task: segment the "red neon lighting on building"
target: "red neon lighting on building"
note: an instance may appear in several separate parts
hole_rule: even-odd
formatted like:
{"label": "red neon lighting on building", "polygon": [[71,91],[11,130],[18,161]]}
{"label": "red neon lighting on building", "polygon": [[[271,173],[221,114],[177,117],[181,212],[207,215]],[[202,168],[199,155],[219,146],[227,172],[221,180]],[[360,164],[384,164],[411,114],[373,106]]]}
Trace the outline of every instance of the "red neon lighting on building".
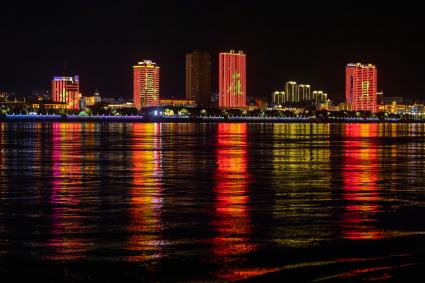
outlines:
{"label": "red neon lighting on building", "polygon": [[377,99],[377,69],[375,65],[369,64],[362,64],[359,63],[355,64],[348,64],[346,67],[346,100],[349,105],[351,105],[353,111],[365,111],[378,112]]}
{"label": "red neon lighting on building", "polygon": [[67,109],[75,110],[79,110],[79,102],[81,95],[79,88],[79,76],[72,77],[54,77],[52,81],[52,100],[55,102],[62,102],[67,104]]}
{"label": "red neon lighting on building", "polygon": [[139,62],[137,66],[133,66],[134,84],[133,99],[134,97],[134,104],[139,110],[144,107],[151,107],[159,105],[159,75],[160,67],[153,62],[149,60],[144,60],[143,62]]}
{"label": "red neon lighting on building", "polygon": [[241,50],[237,54],[232,50],[228,53],[219,53],[219,108],[246,108],[246,56]]}

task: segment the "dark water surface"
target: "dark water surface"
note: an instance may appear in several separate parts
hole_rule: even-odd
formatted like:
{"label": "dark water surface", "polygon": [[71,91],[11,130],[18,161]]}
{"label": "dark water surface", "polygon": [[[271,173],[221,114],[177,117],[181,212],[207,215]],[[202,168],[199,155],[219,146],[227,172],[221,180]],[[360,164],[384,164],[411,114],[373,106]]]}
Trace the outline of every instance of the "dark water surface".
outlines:
{"label": "dark water surface", "polygon": [[75,123],[0,123],[0,274],[3,282],[38,279],[61,282],[84,280],[97,280],[105,282],[134,281],[142,282],[159,281],[181,282],[254,280],[266,282],[277,281],[353,282],[366,281],[425,282],[425,124],[223,124]]}

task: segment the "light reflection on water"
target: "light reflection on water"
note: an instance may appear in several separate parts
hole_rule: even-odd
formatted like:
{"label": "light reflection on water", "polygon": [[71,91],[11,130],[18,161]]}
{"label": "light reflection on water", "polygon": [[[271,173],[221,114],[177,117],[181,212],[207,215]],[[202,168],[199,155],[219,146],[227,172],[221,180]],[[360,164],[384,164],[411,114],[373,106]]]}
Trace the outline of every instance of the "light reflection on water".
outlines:
{"label": "light reflection on water", "polygon": [[330,125],[316,125],[278,124],[274,126],[273,139],[273,177],[273,187],[276,191],[275,202],[273,209],[274,218],[281,223],[285,223],[274,228],[274,237],[278,245],[286,247],[299,247],[312,246],[323,240],[331,238],[335,228],[329,226],[328,220],[331,216],[331,207],[322,204],[332,200],[331,171]]}
{"label": "light reflection on water", "polygon": [[[82,164],[81,157],[80,130],[81,124],[53,124],[52,131],[52,153],[51,157],[52,165],[52,182],[50,203],[52,207],[51,220],[51,237],[47,245],[54,251],[47,258],[58,259],[77,259],[83,257],[87,247],[84,242],[78,235],[88,228],[83,226],[81,222],[82,218],[81,196],[83,188],[81,180],[81,172]],[[70,135],[65,133],[73,133]]]}
{"label": "light reflection on water", "polygon": [[236,255],[252,251],[256,246],[249,242],[250,224],[250,218],[248,208],[249,197],[247,193],[249,181],[249,176],[247,170],[247,124],[219,124],[217,134],[217,149],[216,153],[217,163],[214,192],[215,192],[215,211],[212,223],[216,230],[217,234],[213,241],[213,256],[219,256]]}
{"label": "light reflection on water", "polygon": [[424,207],[425,201],[423,192],[425,156],[424,124],[258,124],[232,123],[210,124],[28,123],[0,123],[0,257],[24,256],[55,261],[77,261],[157,262],[187,258],[201,263],[213,278],[236,280],[278,270],[279,261],[263,267],[263,260],[252,255],[270,251],[284,253],[289,249],[311,249],[326,245],[385,239],[390,237],[423,232],[425,228],[416,222],[399,227],[406,214],[397,215],[397,222],[390,221],[396,212],[413,207]]}
{"label": "light reflection on water", "polygon": [[128,249],[133,253],[127,258],[131,261],[147,260],[161,257],[163,244],[160,238],[161,234],[161,210],[163,203],[162,191],[160,182],[161,178],[161,128],[161,124],[134,124],[131,142],[132,184],[130,191],[131,200],[129,209],[130,219],[128,230],[129,234]]}
{"label": "light reflection on water", "polygon": [[342,216],[342,232],[344,237],[352,240],[363,239],[377,239],[383,237],[382,231],[379,231],[374,225],[376,215],[379,210],[380,197],[377,184],[379,180],[379,172],[377,156],[377,146],[376,142],[373,138],[377,135],[377,124],[355,124],[353,125],[345,125],[344,130],[344,135],[348,140],[344,141],[343,190],[343,198],[346,203],[344,212]]}

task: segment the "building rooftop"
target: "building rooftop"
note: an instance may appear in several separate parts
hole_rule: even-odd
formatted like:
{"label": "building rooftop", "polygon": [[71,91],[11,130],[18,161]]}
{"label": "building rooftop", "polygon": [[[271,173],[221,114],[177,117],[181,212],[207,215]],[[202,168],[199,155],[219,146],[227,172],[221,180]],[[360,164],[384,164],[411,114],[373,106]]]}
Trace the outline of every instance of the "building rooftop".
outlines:
{"label": "building rooftop", "polygon": [[79,76],[77,75],[75,76],[56,76],[52,79],[55,81],[68,81],[72,82],[75,81],[79,81]]}
{"label": "building rooftop", "polygon": [[370,64],[356,63],[350,63],[346,65],[349,67],[354,67],[369,68],[376,68],[376,66],[372,64],[368,63]]}
{"label": "building rooftop", "polygon": [[243,55],[245,56],[244,52],[242,51],[241,50],[236,53],[235,50],[231,50],[228,52],[220,52],[220,54],[230,54]]}
{"label": "building rooftop", "polygon": [[152,67],[159,68],[156,63],[151,60],[145,60],[138,62],[138,65],[133,66],[134,68],[147,67]]}

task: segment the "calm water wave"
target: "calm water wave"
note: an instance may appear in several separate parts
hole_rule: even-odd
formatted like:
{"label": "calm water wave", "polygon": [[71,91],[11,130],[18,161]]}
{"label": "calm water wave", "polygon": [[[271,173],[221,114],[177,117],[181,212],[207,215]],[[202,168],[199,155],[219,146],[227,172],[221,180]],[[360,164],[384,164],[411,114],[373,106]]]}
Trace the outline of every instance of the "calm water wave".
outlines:
{"label": "calm water wave", "polygon": [[327,282],[360,278],[366,280],[390,280],[412,266],[423,265],[425,226],[423,218],[425,210],[425,124],[251,124],[223,123],[219,124],[89,123],[0,123],[0,272],[12,278],[20,278],[23,263],[28,265],[28,278],[53,274],[52,281],[71,280],[114,276],[124,269],[129,278],[166,281],[231,281],[243,279],[271,280],[266,276],[287,276]]}

